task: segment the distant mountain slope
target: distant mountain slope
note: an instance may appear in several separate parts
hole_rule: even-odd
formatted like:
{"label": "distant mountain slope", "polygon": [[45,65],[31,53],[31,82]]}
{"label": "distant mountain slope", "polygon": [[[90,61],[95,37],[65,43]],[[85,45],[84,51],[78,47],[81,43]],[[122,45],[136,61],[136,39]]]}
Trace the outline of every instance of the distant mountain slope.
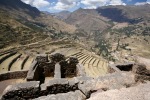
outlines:
{"label": "distant mountain slope", "polygon": [[[16,13],[17,15],[17,13],[18,12],[18,14],[19,15],[20,14],[21,16],[21,14],[25,15],[25,14],[29,16],[36,17],[40,15],[40,11],[36,8],[24,3],[20,0],[0,0],[0,8],[4,10],[6,10],[10,13]],[[12,11],[18,11],[14,12]]]}
{"label": "distant mountain slope", "polygon": [[116,23],[114,22],[121,23],[127,23],[125,22],[132,24],[136,24],[143,21],[148,21],[150,18],[150,6],[148,3],[147,5],[133,6],[135,5],[127,6],[121,6],[123,5],[117,6],[110,6],[100,7],[96,9],[83,9],[81,8],[73,12],[69,15],[68,16],[64,21],[70,24],[75,25],[79,28],[85,30],[86,32],[101,31],[105,30],[111,27]]}
{"label": "distant mountain slope", "polygon": [[54,17],[56,17],[63,20],[67,19],[68,17],[71,13],[72,12],[66,11],[62,11],[58,13],[53,14],[56,16]]}
{"label": "distant mountain slope", "polygon": [[97,9],[95,9],[99,12],[100,16],[106,17],[107,18],[113,21],[118,22],[128,22],[132,23],[133,22],[134,24],[134,21],[141,21],[141,19],[146,19],[150,18],[150,12],[149,8],[150,10],[150,5],[148,4],[144,5],[136,6],[135,5],[127,6],[112,6],[100,7]]}
{"label": "distant mountain slope", "polygon": [[92,10],[84,9],[81,8],[77,10],[70,14],[66,20],[65,18],[65,22],[70,23],[68,24],[77,25],[75,26],[81,29],[83,29],[87,32],[90,32],[99,30],[102,31],[110,26],[107,22],[107,19],[101,16],[100,17],[97,11],[93,9],[94,10],[90,9]]}
{"label": "distant mountain slope", "polygon": [[36,8],[31,6],[24,3],[20,0],[0,0],[0,40],[0,48],[11,45],[15,45],[26,44],[39,41],[44,39],[48,37],[48,35],[55,34],[55,33],[64,32],[73,33],[76,29],[76,27],[75,27],[57,19],[52,16],[41,12]]}
{"label": "distant mountain slope", "polygon": [[[40,25],[40,23],[45,25],[46,26],[48,27],[46,28],[53,28],[59,31],[61,30],[62,31],[70,32],[74,32],[76,28],[73,26],[67,24],[57,19],[52,17],[51,15],[47,14],[45,14],[41,12],[36,8],[24,3],[20,0],[1,0],[0,3],[0,9],[6,11],[6,13],[7,13],[13,17],[13,18],[18,19],[22,22],[25,21],[37,22],[37,20]],[[46,19],[47,21],[44,20]]]}

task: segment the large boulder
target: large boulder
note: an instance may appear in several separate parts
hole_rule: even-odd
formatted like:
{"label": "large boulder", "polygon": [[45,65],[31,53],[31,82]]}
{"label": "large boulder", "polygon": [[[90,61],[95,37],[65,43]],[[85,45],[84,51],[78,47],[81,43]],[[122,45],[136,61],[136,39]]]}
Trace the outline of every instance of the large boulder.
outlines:
{"label": "large boulder", "polygon": [[150,69],[150,59],[147,59],[142,57],[136,56],[138,57],[134,57],[136,58],[136,62],[139,63],[144,64],[149,71]]}
{"label": "large boulder", "polygon": [[136,74],[136,76],[135,80],[138,81],[144,82],[145,81],[150,81],[150,70],[148,70],[144,64],[135,64],[132,69],[132,72]]}
{"label": "large boulder", "polygon": [[105,75],[107,76],[102,76],[96,79],[83,78],[77,78],[80,83],[79,82],[78,87],[87,97],[89,96],[91,92],[101,90],[105,91],[108,90],[115,89],[119,89],[125,87],[127,87],[133,84],[135,84],[135,75],[133,73],[129,72],[116,72],[116,73]]}
{"label": "large boulder", "polygon": [[51,95],[43,96],[32,100],[86,100],[86,97],[81,91],[77,90],[74,92],[62,93],[54,95],[55,94]]}
{"label": "large boulder", "polygon": [[100,91],[99,93],[99,91],[92,94],[90,98],[87,100],[150,100],[150,87],[149,89],[150,83],[146,83],[148,84],[143,84],[135,87],[127,88],[118,89],[106,91],[107,92],[102,92]]}

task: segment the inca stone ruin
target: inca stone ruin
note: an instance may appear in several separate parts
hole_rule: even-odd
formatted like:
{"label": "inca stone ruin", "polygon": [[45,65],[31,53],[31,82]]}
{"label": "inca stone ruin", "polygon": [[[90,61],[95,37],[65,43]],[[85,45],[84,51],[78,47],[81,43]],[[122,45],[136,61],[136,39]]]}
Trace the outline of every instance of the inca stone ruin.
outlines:
{"label": "inca stone ruin", "polygon": [[[149,100],[148,98],[150,90],[149,86],[150,74],[150,70],[148,70],[146,65],[142,64],[135,63],[117,64],[109,64],[103,60],[103,62],[95,56],[90,56],[89,54],[85,54],[82,50],[82,52],[77,52],[66,57],[66,56],[60,53],[53,53],[49,55],[47,54],[38,54],[34,57],[30,57],[32,55],[20,54],[16,52],[12,53],[7,52],[1,55],[0,61],[1,65],[8,65],[6,69],[1,67],[1,71],[7,71],[4,73],[0,74],[0,80],[2,85],[10,81],[8,80],[17,81],[13,84],[3,88],[1,99],[4,100],[32,100],[30,99],[37,100],[87,100],[85,99],[94,100],[118,100],[122,99],[123,100],[127,100],[127,99],[131,100],[136,97],[136,100]],[[6,60],[10,60],[11,63],[5,64]],[[129,93],[128,91],[134,92],[135,89],[135,93]],[[27,65],[29,66],[27,70]],[[69,51],[66,53],[69,54]],[[17,66],[14,65],[17,64]]]}

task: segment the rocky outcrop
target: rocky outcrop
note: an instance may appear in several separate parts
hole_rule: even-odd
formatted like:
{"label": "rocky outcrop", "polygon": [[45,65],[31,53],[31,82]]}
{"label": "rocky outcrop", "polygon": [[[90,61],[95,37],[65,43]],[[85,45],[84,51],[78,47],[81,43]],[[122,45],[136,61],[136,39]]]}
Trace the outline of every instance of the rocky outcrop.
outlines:
{"label": "rocky outcrop", "polygon": [[[2,97],[3,99],[1,100],[5,100],[10,98],[13,99],[30,99],[37,98],[41,97],[44,98],[48,95],[47,99],[48,98],[51,97],[51,96],[55,98],[59,98],[61,94],[66,96],[66,97],[70,96],[68,95],[69,93],[72,98],[73,96],[71,95],[76,95],[76,92],[79,91],[81,92],[76,96],[84,100],[86,98],[82,95],[85,95],[87,99],[88,98],[90,97],[91,93],[101,90],[101,91],[105,91],[113,89],[119,89],[125,87],[130,86],[133,84],[135,84],[134,75],[133,73],[129,72],[121,72],[123,73],[118,72],[120,73],[115,73],[94,79],[89,77],[75,77],[69,80],[67,79],[52,79],[45,83],[40,85],[40,82],[30,82],[8,86],[4,92]],[[72,99],[75,100],[77,99]],[[43,95],[44,97],[42,97]]]}
{"label": "rocky outcrop", "polygon": [[90,92],[91,94],[93,91],[97,91],[101,90],[104,91],[114,89],[119,89],[127,86],[127,85],[129,86],[133,84],[135,84],[135,77],[133,73],[129,72],[116,72],[118,73],[109,74],[105,76],[100,77],[96,79],[86,79],[86,77],[78,78],[78,80],[81,80],[79,81],[83,83],[78,85],[80,86],[78,87],[81,91],[82,90],[83,93],[86,94],[87,98],[88,97],[90,96]]}
{"label": "rocky outcrop", "polygon": [[[105,96],[101,93],[106,93],[110,91],[116,90],[117,92],[120,91],[130,96],[133,94],[129,94],[126,92],[122,91],[124,87],[125,88],[129,88],[133,86],[139,85],[139,83],[144,83],[150,80],[150,70],[147,69],[145,65],[141,64],[132,63],[120,64],[110,65],[110,73],[104,76],[100,76],[97,78],[87,77],[83,69],[83,66],[78,63],[78,59],[71,57],[68,61],[64,60],[65,57],[62,55],[57,53],[51,56],[51,63],[48,59],[48,55],[39,55],[34,61],[31,66],[27,76],[27,81],[31,81],[30,82],[22,83],[8,86],[3,93],[2,98],[2,100],[8,100],[8,99],[12,100],[16,99],[17,100],[19,99],[24,100],[30,99],[41,100],[41,99],[46,100],[56,99],[75,100],[84,100],[89,98],[93,98],[96,100],[100,99],[98,97],[96,98],[92,96],[95,95],[100,95],[102,96],[102,100],[111,100],[108,95],[108,97],[103,97]],[[53,70],[54,76],[48,80],[45,81],[46,77],[47,78],[45,73],[51,72],[51,67]],[[115,100],[121,100],[116,95],[114,95]],[[141,95],[140,91],[138,95]],[[144,91],[142,93],[146,91],[144,89]],[[116,94],[118,95],[122,95],[120,94]],[[131,91],[133,91],[132,88]],[[113,91],[112,94],[113,96]]]}
{"label": "rocky outcrop", "polygon": [[136,76],[135,80],[138,81],[142,82],[149,81],[150,81],[150,70],[147,70],[146,66],[143,64],[135,64],[133,67],[132,72],[136,74]]}
{"label": "rocky outcrop", "polygon": [[11,85],[9,86],[4,90],[2,100],[13,100],[24,99],[22,100],[34,98],[38,97],[39,89],[39,82],[37,81],[31,81],[33,82],[22,83],[14,85]]}
{"label": "rocky outcrop", "polygon": [[37,98],[38,99],[32,99],[35,100],[86,100],[86,96],[80,91],[78,90],[74,92],[62,93],[54,95],[55,94],[51,95],[45,96]]}
{"label": "rocky outcrop", "polygon": [[87,100],[150,100],[150,87],[149,89],[150,83],[146,83],[148,84],[143,84],[135,87],[127,88],[117,89],[104,92],[99,92],[93,93],[89,99]]}
{"label": "rocky outcrop", "polygon": [[150,59],[148,59],[140,57],[136,57],[136,62],[139,63],[146,65],[146,67],[149,71],[150,69]]}

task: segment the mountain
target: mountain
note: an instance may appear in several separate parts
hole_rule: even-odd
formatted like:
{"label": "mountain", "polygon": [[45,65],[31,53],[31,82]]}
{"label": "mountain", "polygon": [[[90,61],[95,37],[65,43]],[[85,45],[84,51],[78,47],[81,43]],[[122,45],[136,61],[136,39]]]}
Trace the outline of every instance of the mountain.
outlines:
{"label": "mountain", "polygon": [[36,8],[22,2],[23,1],[17,0],[10,0],[12,1],[8,0],[1,0],[0,3],[0,8],[6,11],[11,14],[12,14],[13,17],[14,14],[17,15],[16,17],[22,16],[22,18],[24,14],[24,17],[29,16],[33,18],[38,17],[36,16],[40,16],[40,11]]}
{"label": "mountain", "polygon": [[94,9],[83,9],[81,8],[71,13],[64,21],[69,24],[74,25],[80,29],[84,29],[84,31],[89,32],[95,31],[99,30],[102,31],[110,26],[107,22],[107,19],[102,16],[99,16],[98,12]]}
{"label": "mountain", "polygon": [[144,5],[140,5],[138,6],[134,5],[120,6],[110,6],[100,7],[96,9],[100,15],[101,16],[103,16],[111,20],[111,21],[120,22],[124,22],[135,23],[141,21],[141,19],[148,19],[150,16],[150,5],[148,4]]}
{"label": "mountain", "polygon": [[72,12],[66,11],[62,11],[58,13],[53,14],[56,16],[54,17],[56,17],[63,20],[67,19],[68,17],[71,13]]}
{"label": "mountain", "polygon": [[[96,9],[83,9],[81,8],[75,11],[68,15],[68,17],[64,19],[63,17],[63,20],[67,23],[73,25],[74,25],[80,29],[82,29],[87,32],[103,31],[109,28],[114,27],[112,26],[116,23],[123,23],[136,24],[143,21],[148,21],[150,17],[150,5],[148,4],[144,5],[137,6],[133,5],[123,6],[124,5],[116,6],[108,6],[100,7]],[[61,15],[62,14],[58,15],[61,16]]]}
{"label": "mountain", "polygon": [[[134,57],[132,57],[133,55],[142,56],[140,57],[150,58],[150,51],[149,53],[150,47],[150,39],[149,41],[150,35],[150,8],[150,4],[145,4],[147,5],[134,6],[136,5],[120,6],[110,6],[100,7],[96,9],[83,9],[81,8],[73,12],[65,19],[62,19],[67,23],[73,25],[74,25],[79,29],[75,32],[78,37],[77,41],[79,41],[83,44],[89,49],[90,49],[95,52],[99,55],[104,57],[104,58],[112,61],[116,61],[125,62],[130,59],[132,61]],[[145,48],[142,51],[141,48]]]}
{"label": "mountain", "polygon": [[0,40],[0,46],[1,48],[7,46],[15,44],[14,45],[26,44],[39,41],[44,39],[48,37],[47,34],[53,34],[61,32],[73,33],[76,29],[77,28],[72,25],[66,24],[66,23],[48,14],[41,12],[36,8],[24,3],[20,0],[0,0]]}

